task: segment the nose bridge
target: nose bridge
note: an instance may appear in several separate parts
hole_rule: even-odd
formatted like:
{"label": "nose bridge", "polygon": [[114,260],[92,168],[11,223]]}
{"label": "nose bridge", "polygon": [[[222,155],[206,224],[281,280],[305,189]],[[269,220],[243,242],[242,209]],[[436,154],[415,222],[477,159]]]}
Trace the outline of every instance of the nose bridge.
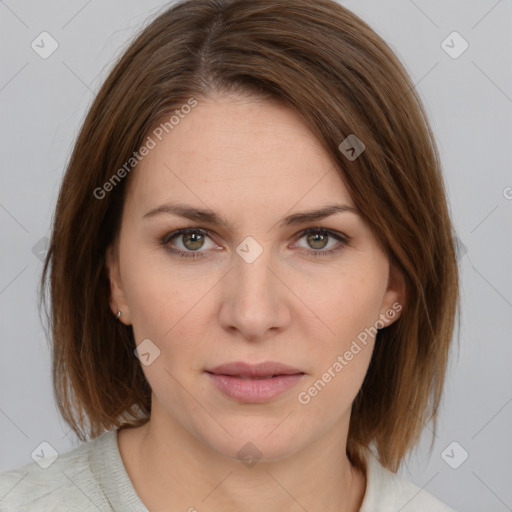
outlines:
{"label": "nose bridge", "polygon": [[247,292],[251,294],[266,294],[270,295],[268,288],[272,286],[271,279],[272,275],[268,267],[271,267],[272,261],[272,249],[268,246],[264,247],[253,239],[242,243],[237,248],[237,257],[234,258],[234,273],[237,280],[237,284],[236,288],[243,294]]}
{"label": "nose bridge", "polygon": [[247,237],[236,247],[236,252],[233,256],[233,269],[228,276],[230,280],[227,295],[222,306],[222,314],[221,321],[225,327],[235,328],[242,332],[247,338],[257,338],[262,336],[270,329],[283,326],[289,316],[286,313],[279,281],[269,268],[273,268],[273,252],[270,244],[263,241],[258,241],[253,237]]}

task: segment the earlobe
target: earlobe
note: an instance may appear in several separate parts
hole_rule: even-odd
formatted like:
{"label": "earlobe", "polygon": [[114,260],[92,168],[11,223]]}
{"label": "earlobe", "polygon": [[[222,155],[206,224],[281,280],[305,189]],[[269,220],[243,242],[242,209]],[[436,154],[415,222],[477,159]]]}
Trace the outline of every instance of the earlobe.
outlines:
{"label": "earlobe", "polygon": [[[110,287],[110,298],[109,302],[110,308],[116,320],[129,325],[129,314],[124,295],[124,293],[119,270],[119,260],[117,256],[117,252],[112,244],[107,248],[106,255],[106,262],[105,264]],[[121,310],[121,316],[119,313]]]}
{"label": "earlobe", "polygon": [[391,263],[388,281],[388,286],[384,298],[383,305],[383,309],[381,312],[381,318],[386,318],[389,326],[400,317],[405,306],[407,295],[407,290],[405,277],[396,264]]}

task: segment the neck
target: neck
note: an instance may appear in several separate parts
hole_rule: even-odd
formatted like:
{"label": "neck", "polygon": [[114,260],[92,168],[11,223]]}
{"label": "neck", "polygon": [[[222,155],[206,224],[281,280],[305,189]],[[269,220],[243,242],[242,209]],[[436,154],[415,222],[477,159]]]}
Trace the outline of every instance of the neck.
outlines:
{"label": "neck", "polygon": [[300,451],[279,460],[247,459],[245,463],[238,459],[225,456],[207,447],[187,431],[183,431],[176,424],[153,419],[142,427],[122,430],[119,434],[119,446],[124,463],[136,491],[149,510],[164,510],[171,506],[173,510],[198,511],[202,509],[227,511],[260,511],[277,512],[284,509],[293,512],[358,512],[364,496],[366,479],[364,474],[352,466],[346,455],[346,437],[340,435],[339,431],[324,436]]}

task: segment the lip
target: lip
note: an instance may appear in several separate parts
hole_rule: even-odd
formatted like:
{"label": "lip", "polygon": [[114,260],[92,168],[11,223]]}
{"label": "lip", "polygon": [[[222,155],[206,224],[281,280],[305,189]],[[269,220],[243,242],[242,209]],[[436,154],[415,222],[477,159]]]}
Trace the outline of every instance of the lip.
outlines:
{"label": "lip", "polygon": [[224,375],[236,376],[238,375],[248,377],[261,377],[271,375],[291,375],[301,373],[305,373],[301,370],[278,362],[269,361],[256,364],[252,364],[238,361],[220,365],[208,370],[209,373]]}
{"label": "lip", "polygon": [[207,375],[218,389],[226,395],[241,403],[260,403],[268,401],[295,386],[306,375],[302,370],[276,362],[265,362],[254,365],[242,362],[230,362],[205,371]]}

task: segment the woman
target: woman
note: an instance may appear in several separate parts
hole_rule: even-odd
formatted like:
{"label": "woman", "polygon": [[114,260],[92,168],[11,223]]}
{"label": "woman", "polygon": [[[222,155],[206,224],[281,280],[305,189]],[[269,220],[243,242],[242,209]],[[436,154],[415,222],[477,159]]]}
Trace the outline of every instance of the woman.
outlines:
{"label": "woman", "polygon": [[194,1],[176,3],[151,23],[128,48],[103,85],[80,131],[60,192],[41,285],[50,284],[54,387],[60,412],[84,444],[50,462],[29,465],[1,474],[0,510],[144,510],[331,511],[451,511],[436,498],[395,473],[417,443],[425,423],[437,417],[458,302],[458,272],[439,156],[423,107],[404,68],[383,40],[359,18],[332,0]]}

